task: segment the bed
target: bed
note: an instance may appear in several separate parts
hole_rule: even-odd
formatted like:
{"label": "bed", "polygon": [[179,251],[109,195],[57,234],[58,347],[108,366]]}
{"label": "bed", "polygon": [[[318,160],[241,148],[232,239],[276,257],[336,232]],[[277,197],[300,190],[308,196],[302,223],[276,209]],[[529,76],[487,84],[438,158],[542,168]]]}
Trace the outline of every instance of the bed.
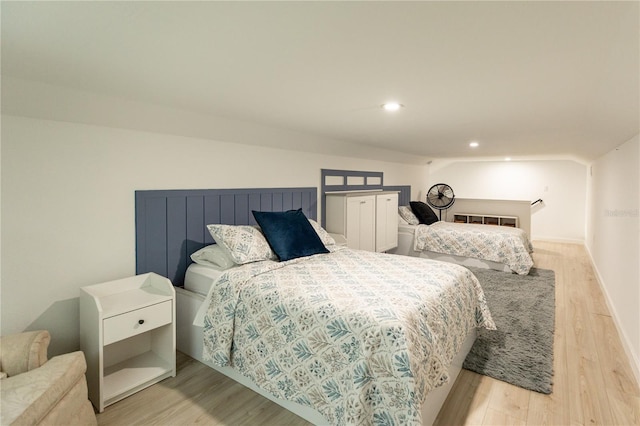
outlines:
{"label": "bed", "polygon": [[250,210],[278,211],[300,208],[309,219],[314,219],[317,211],[315,188],[296,189],[199,191],[138,191],[136,197],[137,273],[154,271],[182,283],[186,288],[177,288],[177,348],[315,424],[365,424],[380,423],[431,424],[445,399],[474,340],[477,327],[494,327],[482,291],[474,276],[464,268],[421,259],[358,251],[327,243],[327,252],[283,261],[266,259],[219,271],[186,261],[193,253],[214,243],[203,230],[207,224],[255,225]]}
{"label": "bed", "polygon": [[463,265],[516,273],[526,276],[534,263],[531,255],[533,247],[526,232],[522,229],[503,226],[443,222],[427,204],[419,201],[411,201],[408,206],[398,206],[398,247],[390,253],[439,260]]}
{"label": "bed", "polygon": [[392,253],[401,255],[419,257],[455,263],[464,265],[517,273],[525,276],[534,264],[531,255],[533,248],[527,234],[521,229],[502,226],[467,224],[439,221],[429,225],[424,224],[412,225],[400,218],[398,229],[398,246]]}

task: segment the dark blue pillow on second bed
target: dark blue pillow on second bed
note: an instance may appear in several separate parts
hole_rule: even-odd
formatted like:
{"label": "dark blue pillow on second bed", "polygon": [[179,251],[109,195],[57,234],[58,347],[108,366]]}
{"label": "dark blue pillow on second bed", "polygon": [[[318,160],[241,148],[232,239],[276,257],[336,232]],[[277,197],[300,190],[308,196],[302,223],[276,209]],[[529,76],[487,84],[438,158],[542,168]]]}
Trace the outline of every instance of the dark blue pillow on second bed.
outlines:
{"label": "dark blue pillow on second bed", "polygon": [[261,228],[263,233],[269,244],[281,261],[323,253],[329,253],[316,232],[301,209],[282,212],[268,212],[252,211],[254,217]]}

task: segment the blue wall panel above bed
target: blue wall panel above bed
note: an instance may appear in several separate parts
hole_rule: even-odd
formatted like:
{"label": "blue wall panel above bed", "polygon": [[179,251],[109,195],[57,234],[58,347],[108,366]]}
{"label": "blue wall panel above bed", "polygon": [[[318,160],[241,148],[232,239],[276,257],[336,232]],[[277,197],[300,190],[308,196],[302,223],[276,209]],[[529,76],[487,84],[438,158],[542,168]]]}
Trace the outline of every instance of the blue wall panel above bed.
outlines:
{"label": "blue wall panel above bed", "polygon": [[317,188],[227,189],[195,190],[148,190],[135,192],[136,224],[136,274],[155,272],[170,279],[176,287],[183,285],[186,268],[191,263],[190,255],[204,246],[215,243],[205,226],[209,224],[256,225],[251,210],[270,211],[283,211],[300,208],[309,219],[317,219]]}

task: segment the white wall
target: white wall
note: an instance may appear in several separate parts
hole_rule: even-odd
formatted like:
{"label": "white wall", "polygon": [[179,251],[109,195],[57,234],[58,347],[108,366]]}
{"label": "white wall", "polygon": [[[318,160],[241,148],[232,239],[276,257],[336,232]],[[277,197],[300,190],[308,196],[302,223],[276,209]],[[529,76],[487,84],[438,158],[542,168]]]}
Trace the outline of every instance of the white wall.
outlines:
{"label": "white wall", "polygon": [[636,377],[640,382],[640,187],[640,135],[636,136],[624,144],[600,158],[592,164],[589,180],[588,229],[586,243],[611,312],[635,371]]}
{"label": "white wall", "polygon": [[430,170],[429,185],[442,182],[451,185],[457,197],[464,198],[510,200],[527,200],[532,202],[540,198],[545,202],[532,207],[531,213],[531,239],[540,239],[581,242],[585,240],[585,219],[587,166],[571,160],[497,161],[463,160],[453,161],[434,161]]}
{"label": "white wall", "polygon": [[78,287],[135,274],[134,207],[134,191],[142,189],[213,188],[307,186],[320,186],[320,168],[383,171],[386,185],[411,184],[416,192],[425,185],[428,166],[406,164],[222,142],[215,140],[15,116],[3,115],[2,122],[2,297],[1,303],[2,334],[37,328],[48,328],[52,334],[50,355],[78,349]]}

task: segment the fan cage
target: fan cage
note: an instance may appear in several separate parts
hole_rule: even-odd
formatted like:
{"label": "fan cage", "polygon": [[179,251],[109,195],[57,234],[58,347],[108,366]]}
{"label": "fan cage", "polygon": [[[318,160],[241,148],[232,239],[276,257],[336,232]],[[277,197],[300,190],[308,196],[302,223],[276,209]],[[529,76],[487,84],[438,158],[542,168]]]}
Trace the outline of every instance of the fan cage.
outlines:
{"label": "fan cage", "polygon": [[439,210],[440,215],[440,219],[442,219],[442,210],[446,210],[454,204],[455,200],[455,195],[453,189],[447,184],[439,183],[432,186],[427,192],[426,198],[427,204],[436,209]]}

